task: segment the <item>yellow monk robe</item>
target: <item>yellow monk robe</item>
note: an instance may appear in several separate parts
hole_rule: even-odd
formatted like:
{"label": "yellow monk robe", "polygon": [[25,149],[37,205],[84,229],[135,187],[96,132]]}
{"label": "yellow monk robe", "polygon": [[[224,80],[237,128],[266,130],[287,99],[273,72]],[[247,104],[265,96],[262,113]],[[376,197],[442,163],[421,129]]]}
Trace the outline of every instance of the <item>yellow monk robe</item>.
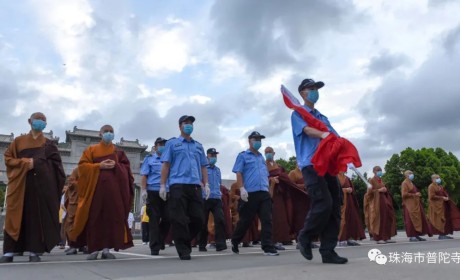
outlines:
{"label": "yellow monk robe", "polygon": [[411,180],[406,178],[401,185],[401,189],[403,209],[403,214],[406,233],[408,237],[414,237],[427,234],[432,237],[431,229],[428,224],[426,218],[420,197],[415,194],[419,192],[418,190]]}
{"label": "yellow monk robe", "polygon": [[[89,147],[84,151],[78,166],[79,177],[78,184],[78,206],[75,215],[74,223],[72,227],[69,231],[69,238],[74,242],[81,233],[86,234],[86,239],[89,253],[99,251],[105,248],[125,249],[133,246],[131,232],[128,226],[127,220],[132,204],[134,192],[133,191],[133,178],[130,167],[130,163],[124,152],[118,149],[111,143],[107,144],[102,141],[100,143]],[[114,160],[116,163],[114,169],[100,169],[100,162],[107,159]]]}
{"label": "yellow monk robe", "polygon": [[365,202],[365,210],[366,208],[366,203],[368,208],[367,214],[368,220],[368,230],[370,234],[375,241],[384,240],[382,241],[390,240],[392,236],[396,236],[396,221],[392,198],[387,187],[387,192],[379,192],[379,189],[386,187],[381,178],[375,176],[369,180],[373,188],[367,190],[367,198]]}
{"label": "yellow monk robe", "polygon": [[437,234],[445,235],[454,233],[452,232],[460,230],[460,210],[455,204],[452,200],[444,201],[443,197],[449,197],[447,192],[444,187],[440,185],[432,183],[428,188],[429,200],[428,219],[432,227],[433,232]]}

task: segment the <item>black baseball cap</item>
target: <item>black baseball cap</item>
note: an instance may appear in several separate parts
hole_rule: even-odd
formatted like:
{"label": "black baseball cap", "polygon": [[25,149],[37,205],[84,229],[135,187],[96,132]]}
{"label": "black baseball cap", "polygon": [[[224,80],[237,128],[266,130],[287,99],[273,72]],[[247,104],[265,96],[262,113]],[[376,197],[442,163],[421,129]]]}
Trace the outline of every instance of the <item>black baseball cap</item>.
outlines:
{"label": "black baseball cap", "polygon": [[186,115],[184,115],[180,117],[179,120],[179,125],[183,122],[187,120],[189,120],[193,123],[195,121],[195,117]]}
{"label": "black baseball cap", "polygon": [[154,145],[155,143],[155,145],[159,143],[163,143],[167,142],[167,140],[161,137],[158,137],[155,141]]}
{"label": "black baseball cap", "polygon": [[219,154],[219,152],[217,152],[215,148],[210,148],[207,150],[207,154]]}
{"label": "black baseball cap", "polygon": [[265,137],[265,136],[260,134],[259,132],[255,131],[253,131],[248,137],[248,139],[255,138],[264,139]]}
{"label": "black baseball cap", "polygon": [[325,85],[324,82],[320,81],[316,82],[312,79],[304,79],[301,83],[298,88],[298,92],[300,92],[307,88],[313,88],[317,89],[321,88]]}

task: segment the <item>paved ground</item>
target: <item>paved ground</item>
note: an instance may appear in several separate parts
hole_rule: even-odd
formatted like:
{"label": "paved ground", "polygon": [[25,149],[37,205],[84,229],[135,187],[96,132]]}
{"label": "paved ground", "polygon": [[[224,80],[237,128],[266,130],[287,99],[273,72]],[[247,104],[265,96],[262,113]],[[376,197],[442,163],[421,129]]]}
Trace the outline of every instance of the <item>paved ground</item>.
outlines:
{"label": "paved ground", "polygon": [[[66,256],[62,250],[56,249],[49,254],[43,255],[41,263],[28,263],[28,256],[15,257],[13,264],[0,264],[0,280],[9,279],[21,280],[50,279],[136,279],[198,279],[202,280],[211,279],[239,280],[244,279],[306,279],[399,279],[457,279],[460,271],[460,234],[456,234],[454,240],[440,241],[433,237],[424,242],[409,243],[403,232],[396,237],[397,243],[393,244],[378,245],[368,240],[362,241],[362,246],[354,247],[336,248],[339,254],[349,258],[349,263],[345,265],[332,265],[322,264],[317,249],[314,249],[314,259],[310,261],[304,260],[294,246],[286,246],[287,250],[280,252],[280,256],[263,256],[259,247],[247,248],[240,248],[240,255],[233,255],[230,250],[218,253],[211,249],[205,253],[194,250],[191,261],[179,261],[174,247],[169,247],[158,256],[150,256],[148,246],[142,244],[137,240],[134,248],[116,254],[117,260],[108,260],[86,261],[86,255],[78,255]],[[387,258],[388,262],[383,266],[369,260],[368,251],[374,248],[379,249]],[[401,255],[407,252],[406,259],[399,259],[404,263],[395,263],[395,252]],[[407,262],[412,259],[412,263]]]}

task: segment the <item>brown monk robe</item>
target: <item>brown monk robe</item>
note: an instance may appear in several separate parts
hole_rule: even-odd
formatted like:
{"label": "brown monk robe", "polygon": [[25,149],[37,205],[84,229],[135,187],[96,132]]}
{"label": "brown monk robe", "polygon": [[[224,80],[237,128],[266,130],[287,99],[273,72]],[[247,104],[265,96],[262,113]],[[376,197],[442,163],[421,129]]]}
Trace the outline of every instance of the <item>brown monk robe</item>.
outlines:
{"label": "brown monk robe", "polygon": [[73,241],[68,238],[70,230],[74,222],[75,214],[77,210],[78,204],[78,168],[75,168],[72,172],[68,179],[68,187],[65,196],[65,207],[67,211],[66,218],[64,222],[64,230],[66,234],[68,242],[70,248],[66,252],[67,255],[77,254],[77,249],[87,250],[83,248],[86,246],[86,232],[84,231],[77,237],[76,241]]}
{"label": "brown monk robe", "polygon": [[439,239],[453,239],[447,234],[453,234],[453,231],[457,231],[460,230],[460,210],[451,199],[450,200],[446,189],[441,184],[441,178],[436,174],[432,174],[432,182],[428,188],[429,203],[428,210],[428,219],[431,225],[432,230],[434,234],[439,234]]}
{"label": "brown monk robe", "polygon": [[354,187],[350,179],[346,176],[344,172],[340,172],[338,176],[342,189],[343,193],[343,204],[341,208],[341,223],[339,235],[339,241],[346,241],[348,246],[355,246],[360,244],[354,241],[356,240],[362,240],[366,238],[360,212],[359,206]]}
{"label": "brown monk robe", "polygon": [[[240,191],[235,181],[231,186],[230,192],[231,202],[231,214],[232,218],[233,230],[235,230],[237,224],[239,219],[239,215],[240,197]],[[256,215],[252,224],[247,231],[242,241],[244,247],[249,247],[251,241],[258,241],[260,238],[258,216]]]}
{"label": "brown monk robe", "polygon": [[76,241],[78,236],[85,230],[88,249],[90,253],[87,260],[96,260],[99,251],[103,250],[102,259],[112,259],[116,257],[109,252],[109,248],[120,249],[126,249],[133,246],[132,237],[127,221],[133,199],[133,178],[130,167],[130,163],[124,152],[118,149],[112,144],[113,136],[113,128],[109,125],[104,125],[99,132],[103,140],[98,144],[90,146],[84,151],[78,165],[79,178],[78,183],[78,204],[73,225],[69,232],[69,240]]}
{"label": "brown monk robe", "polygon": [[288,176],[284,171],[284,168],[280,167],[274,160],[275,153],[272,147],[266,147],[265,152],[266,164],[269,174],[269,192],[272,199],[272,239],[277,250],[284,250],[280,243],[286,243],[292,241],[292,218],[293,208],[288,189],[292,183],[291,182]]}
{"label": "brown monk robe", "polygon": [[299,232],[303,227],[304,222],[310,208],[310,199],[306,191],[302,173],[297,166],[294,170],[290,171],[288,177],[294,184],[290,186],[296,187],[289,189],[291,201],[294,206],[292,221],[292,226],[293,236],[296,240]]}
{"label": "brown monk robe", "polygon": [[4,256],[0,259],[0,263],[12,262],[14,253],[32,252],[28,260],[35,263],[41,260],[37,254],[50,251],[60,242],[60,231],[59,214],[61,195],[65,181],[65,177],[60,156],[56,145],[51,141],[45,138],[42,132],[46,125],[46,116],[41,113],[33,113],[28,121],[31,126],[31,131],[14,139],[4,154],[8,184],[6,200],[6,214],[4,228],[4,241],[3,246]]}
{"label": "brown monk robe", "polygon": [[374,177],[369,181],[373,188],[367,190],[368,209],[369,225],[368,230],[372,237],[378,244],[393,243],[395,242],[390,238],[396,235],[396,221],[392,198],[381,178],[381,174],[382,170],[378,165],[373,168]]}
{"label": "brown monk robe", "polygon": [[408,170],[404,172],[405,178],[401,185],[401,189],[403,210],[403,215],[406,232],[407,236],[410,238],[410,241],[427,241],[419,236],[427,234],[431,237],[432,235],[431,229],[427,221],[421,200],[421,194],[412,181],[414,177],[413,171]]}

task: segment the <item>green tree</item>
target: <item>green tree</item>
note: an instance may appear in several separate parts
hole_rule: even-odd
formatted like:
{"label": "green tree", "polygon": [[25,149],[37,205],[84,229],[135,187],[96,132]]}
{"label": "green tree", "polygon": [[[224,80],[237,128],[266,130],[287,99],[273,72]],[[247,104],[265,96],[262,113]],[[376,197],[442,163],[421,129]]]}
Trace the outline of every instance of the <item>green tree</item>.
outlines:
{"label": "green tree", "polygon": [[279,166],[283,167],[286,171],[288,173],[292,170],[296,168],[297,163],[296,162],[296,158],[297,157],[294,156],[290,157],[288,161],[285,161],[287,160],[281,158],[275,161]]}
{"label": "green tree", "polygon": [[448,153],[441,148],[423,148],[419,150],[415,150],[411,148],[407,148],[399,154],[394,154],[387,162],[385,166],[385,173],[382,178],[389,188],[393,196],[396,209],[400,209],[402,200],[401,195],[400,186],[404,178],[403,174],[405,170],[409,170],[413,171],[415,176],[414,183],[421,192],[426,203],[427,201],[427,192],[429,184],[431,184],[431,175],[435,173],[440,175],[443,181],[442,185],[445,186],[451,197],[457,203],[460,198],[460,163],[457,157],[450,152]]}
{"label": "green tree", "polygon": [[[364,196],[367,191],[367,184],[360,178],[355,174],[353,172],[351,179],[351,181],[355,189],[360,209],[363,214],[363,206]],[[368,178],[367,175],[366,171],[363,175],[367,181]]]}

